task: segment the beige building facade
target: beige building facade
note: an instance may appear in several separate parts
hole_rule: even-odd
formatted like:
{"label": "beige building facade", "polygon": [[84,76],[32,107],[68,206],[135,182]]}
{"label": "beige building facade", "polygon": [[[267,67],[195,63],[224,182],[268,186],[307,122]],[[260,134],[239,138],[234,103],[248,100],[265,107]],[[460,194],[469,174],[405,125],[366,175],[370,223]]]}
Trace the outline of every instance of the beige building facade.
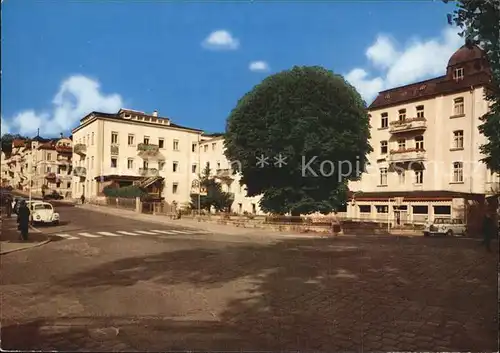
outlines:
{"label": "beige building facade", "polygon": [[463,46],[450,59],[444,76],[381,92],[369,107],[371,126],[371,144],[374,151],[368,156],[369,164],[360,181],[350,183],[351,197],[344,214],[351,218],[379,220],[391,219],[392,224],[419,223],[439,217],[459,218],[467,220],[469,206],[474,203],[481,203],[484,197],[497,191],[500,180],[499,176],[488,170],[485,164],[479,161],[483,158],[479,147],[487,141],[479,131],[480,119],[489,109],[488,102],[483,98],[490,79],[488,64],[483,52],[478,47],[468,48]]}

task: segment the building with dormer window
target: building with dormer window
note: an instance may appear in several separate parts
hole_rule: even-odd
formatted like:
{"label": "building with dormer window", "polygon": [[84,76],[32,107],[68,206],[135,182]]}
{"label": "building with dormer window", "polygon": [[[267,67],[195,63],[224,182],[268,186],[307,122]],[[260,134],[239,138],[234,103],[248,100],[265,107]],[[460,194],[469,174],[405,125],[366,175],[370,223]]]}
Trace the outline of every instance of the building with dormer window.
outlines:
{"label": "building with dormer window", "polygon": [[488,111],[489,107],[484,95],[490,83],[491,74],[486,56],[478,46],[464,46],[451,55],[444,76],[431,79],[380,92],[369,108],[372,152],[368,157],[370,164],[360,181],[350,183],[351,197],[345,211],[348,217],[375,220],[390,220],[396,226],[411,223],[421,223],[439,217],[460,218],[466,220],[474,217],[474,205],[482,204],[485,196],[499,191],[500,177],[487,169],[486,165],[480,161],[483,157],[478,147],[486,142],[485,137],[479,132],[480,118]]}

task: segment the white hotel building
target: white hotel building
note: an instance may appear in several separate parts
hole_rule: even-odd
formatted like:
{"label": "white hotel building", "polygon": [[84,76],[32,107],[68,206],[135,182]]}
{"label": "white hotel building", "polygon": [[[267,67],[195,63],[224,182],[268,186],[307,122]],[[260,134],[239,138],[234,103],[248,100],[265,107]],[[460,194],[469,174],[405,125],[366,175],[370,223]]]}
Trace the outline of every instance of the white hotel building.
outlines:
{"label": "white hotel building", "polygon": [[489,109],[483,93],[490,82],[489,66],[483,52],[478,47],[468,48],[464,46],[451,55],[446,71],[447,75],[381,92],[368,108],[371,122],[371,144],[374,150],[368,157],[370,165],[360,181],[350,183],[351,197],[346,210],[348,217],[367,219],[393,219],[396,224],[423,222],[426,218],[443,217],[470,219],[474,218],[474,205],[482,204],[485,197],[499,191],[499,176],[492,174],[480,160],[483,156],[478,147],[486,142],[485,138],[478,130],[480,119]]}
{"label": "white hotel building", "polygon": [[80,125],[73,130],[73,194],[76,199],[83,194],[88,199],[103,197],[103,188],[111,184],[126,186],[136,183],[148,189],[150,193],[170,203],[175,202],[182,207],[190,203],[190,194],[198,192],[195,182],[206,165],[210,165],[212,175],[219,178],[225,191],[234,193],[233,211],[259,213],[258,200],[245,197],[245,189],[238,184],[239,177],[230,171],[230,164],[223,154],[223,138],[203,135],[201,130],[185,127],[172,123],[169,118],[160,117],[156,111],[151,114],[127,109],[122,109],[115,114],[93,112],[81,119]]}

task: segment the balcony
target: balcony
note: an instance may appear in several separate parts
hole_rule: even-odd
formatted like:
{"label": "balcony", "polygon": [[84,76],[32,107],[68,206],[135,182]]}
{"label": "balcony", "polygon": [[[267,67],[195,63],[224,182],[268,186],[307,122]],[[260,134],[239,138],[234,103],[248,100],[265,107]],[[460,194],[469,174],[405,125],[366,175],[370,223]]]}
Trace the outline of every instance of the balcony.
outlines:
{"label": "balcony", "polygon": [[62,162],[70,162],[71,160],[71,156],[67,154],[58,154],[57,157],[57,161]]}
{"label": "balcony", "polygon": [[55,180],[57,177],[55,173],[49,172],[51,173],[47,173],[45,177],[48,180]]}
{"label": "balcony", "polygon": [[117,145],[111,145],[110,148],[110,154],[113,156],[117,156],[119,153],[119,146]]}
{"label": "balcony", "polygon": [[159,152],[159,146],[154,144],[150,144],[140,143],[137,147],[137,151],[142,152],[155,153]]}
{"label": "balcony", "polygon": [[73,171],[73,175],[75,176],[86,177],[86,168],[84,167],[75,167]]}
{"label": "balcony", "polygon": [[139,175],[145,177],[154,177],[159,176],[159,172],[158,169],[154,168],[140,168],[139,171]]}
{"label": "balcony", "polygon": [[59,144],[58,146],[57,144],[55,148],[58,153],[72,153],[73,149],[70,145],[65,145]]}
{"label": "balcony", "polygon": [[426,160],[426,151],[422,149],[411,148],[409,149],[391,150],[389,156],[389,163],[406,162],[422,162]]}
{"label": "balcony", "polygon": [[421,118],[417,117],[419,118],[412,118],[398,121],[394,121],[390,123],[390,130],[389,128],[390,133],[397,133],[413,131],[424,130],[427,128],[426,124],[426,120],[425,118]]}
{"label": "balcony", "polygon": [[76,144],[73,149],[74,153],[81,155],[86,155],[86,146],[87,145],[79,143],[81,144]]}

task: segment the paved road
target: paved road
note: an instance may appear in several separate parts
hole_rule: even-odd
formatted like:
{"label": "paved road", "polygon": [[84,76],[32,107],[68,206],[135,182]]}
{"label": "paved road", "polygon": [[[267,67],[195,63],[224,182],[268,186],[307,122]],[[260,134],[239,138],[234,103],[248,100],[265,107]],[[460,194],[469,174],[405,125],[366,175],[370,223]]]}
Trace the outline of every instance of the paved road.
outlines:
{"label": "paved road", "polygon": [[[344,238],[305,240],[227,242],[213,234],[183,235],[162,238],[145,234],[140,236],[85,238],[58,241],[27,251],[2,256],[2,348],[24,350],[132,351],[196,350],[407,351],[493,351],[497,349],[497,253],[488,253],[474,242],[457,239],[348,239]],[[70,208],[60,208],[61,215],[72,222],[53,230],[73,233],[140,229],[141,222]],[[156,229],[158,225],[148,225],[145,229]]]}
{"label": "paved road", "polygon": [[189,229],[180,227],[160,225],[91,211],[73,205],[60,202],[52,202],[56,210],[60,215],[61,222],[58,226],[48,225],[39,225],[35,227],[45,234],[49,235],[57,240],[76,240],[89,241],[104,238],[133,237],[153,237],[159,239],[169,239],[173,237],[180,236],[184,237],[205,234],[209,234],[205,231]]}

